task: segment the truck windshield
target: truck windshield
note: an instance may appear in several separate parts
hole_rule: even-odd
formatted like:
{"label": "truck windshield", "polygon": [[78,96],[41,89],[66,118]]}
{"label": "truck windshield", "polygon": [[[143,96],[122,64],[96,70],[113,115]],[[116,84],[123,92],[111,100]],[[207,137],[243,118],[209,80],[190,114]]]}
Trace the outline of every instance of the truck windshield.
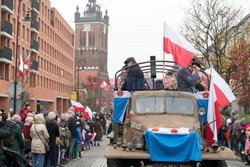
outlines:
{"label": "truck windshield", "polygon": [[185,98],[173,97],[166,97],[166,103],[167,109],[166,107],[167,113],[184,114],[193,115],[194,111],[193,103],[192,99]]}
{"label": "truck windshield", "polygon": [[164,113],[164,97],[142,97],[144,98],[140,98],[136,99],[136,113]]}

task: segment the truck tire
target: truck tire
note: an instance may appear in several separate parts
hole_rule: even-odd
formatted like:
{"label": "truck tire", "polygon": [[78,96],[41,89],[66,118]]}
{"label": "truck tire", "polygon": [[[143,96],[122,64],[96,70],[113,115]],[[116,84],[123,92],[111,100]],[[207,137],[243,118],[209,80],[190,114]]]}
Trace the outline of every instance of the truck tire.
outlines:
{"label": "truck tire", "polygon": [[223,160],[206,160],[208,161],[203,161],[202,163],[202,167],[228,167],[225,161]]}
{"label": "truck tire", "polygon": [[122,165],[121,160],[119,159],[112,159],[108,158],[107,161],[107,167],[121,167]]}

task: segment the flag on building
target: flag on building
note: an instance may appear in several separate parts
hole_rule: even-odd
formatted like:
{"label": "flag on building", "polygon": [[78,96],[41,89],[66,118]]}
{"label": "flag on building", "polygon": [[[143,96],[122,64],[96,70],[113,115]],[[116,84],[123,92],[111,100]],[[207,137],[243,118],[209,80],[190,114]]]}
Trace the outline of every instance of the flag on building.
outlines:
{"label": "flag on building", "polygon": [[180,35],[166,24],[165,22],[164,25],[164,42],[163,49],[165,53],[173,55],[173,60],[178,64],[184,67],[185,68],[187,68],[196,54],[197,52],[191,44],[185,38]]}
{"label": "flag on building", "polygon": [[227,83],[224,80],[213,68],[211,71],[211,80],[210,84],[209,101],[208,106],[207,121],[208,125],[206,128],[206,134],[205,138],[208,142],[209,146],[213,144],[213,141],[217,141],[217,133],[223,123],[220,112],[219,105],[222,109],[226,106],[232,102],[235,98],[235,97]]}
{"label": "flag on building", "polygon": [[25,61],[24,66],[24,70],[27,70],[29,73],[29,59],[31,54],[29,52],[29,54]]}
{"label": "flag on building", "polygon": [[19,77],[22,77],[23,75],[24,66],[22,57],[22,53],[20,56],[19,65]]}
{"label": "flag on building", "polygon": [[63,76],[63,70],[60,71],[60,76]]}

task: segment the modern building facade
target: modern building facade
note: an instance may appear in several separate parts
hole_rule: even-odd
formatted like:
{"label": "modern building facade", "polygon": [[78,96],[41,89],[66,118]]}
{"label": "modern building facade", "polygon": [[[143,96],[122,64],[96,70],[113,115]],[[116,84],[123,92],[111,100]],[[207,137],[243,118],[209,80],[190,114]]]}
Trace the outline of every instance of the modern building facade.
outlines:
{"label": "modern building facade", "polygon": [[[29,64],[29,71],[24,70],[23,77],[18,78],[18,84],[22,86],[24,90],[22,94],[18,96],[17,111],[19,111],[22,105],[22,103],[28,101],[31,105],[32,111],[39,112],[56,110],[60,112],[66,111],[70,105],[70,93],[73,89],[74,85],[74,68],[75,64],[74,31],[68,24],[56,9],[51,7],[49,0],[22,0],[19,13],[20,19],[19,29],[18,48],[16,49],[17,27],[18,1],[20,0],[1,0],[0,5],[0,13],[1,33],[0,68],[0,107],[8,111],[13,111],[13,96],[6,90],[15,81],[15,69],[16,51],[17,49],[19,62],[21,54],[24,62],[30,53]],[[32,18],[31,24],[27,25],[23,21],[28,11],[30,11],[28,15]]]}
{"label": "modern building facade", "polygon": [[[80,79],[81,75],[92,76],[91,69],[98,68],[97,73],[99,74],[95,74],[96,79],[99,81],[103,80],[107,82],[109,78],[107,69],[108,59],[108,38],[109,18],[107,9],[103,17],[100,5],[95,0],[88,0],[85,9],[83,16],[82,17],[79,11],[79,7],[77,6],[75,14],[75,46],[76,50],[75,52],[76,56],[75,58],[76,63],[75,65],[77,69],[80,68],[82,72],[80,72]],[[112,90],[108,93],[102,89],[97,87],[94,89],[98,89],[98,95],[97,100],[99,99],[102,106],[107,99],[106,94],[111,94]],[[82,83],[86,83],[86,80],[80,80],[80,86]],[[76,70],[76,76],[77,76],[78,71]],[[76,83],[76,85],[78,81],[76,77]]]}

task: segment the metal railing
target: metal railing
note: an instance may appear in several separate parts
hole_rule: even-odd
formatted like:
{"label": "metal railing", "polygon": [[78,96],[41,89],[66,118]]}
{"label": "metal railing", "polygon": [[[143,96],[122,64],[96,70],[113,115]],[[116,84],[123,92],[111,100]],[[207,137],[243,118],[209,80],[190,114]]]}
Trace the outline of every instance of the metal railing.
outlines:
{"label": "metal railing", "polygon": [[32,41],[31,49],[34,49],[38,51],[39,47],[39,45],[37,41],[35,40]]}
{"label": "metal railing", "polygon": [[0,45],[0,58],[3,58],[11,61],[12,59],[12,49],[7,47],[3,45]]}
{"label": "metal railing", "polygon": [[33,8],[37,10],[38,12],[40,8],[40,5],[38,1],[37,0],[33,0],[32,7]]}
{"label": "metal railing", "polygon": [[2,0],[2,4],[0,5],[5,6],[6,6],[11,10],[13,10],[13,0]]}
{"label": "metal railing", "polygon": [[3,20],[2,23],[1,31],[4,32],[9,33],[7,34],[12,35],[12,24],[9,22],[5,20]]}
{"label": "metal railing", "polygon": [[34,60],[32,60],[31,65],[30,69],[31,68],[33,70],[38,71],[38,61]]}

